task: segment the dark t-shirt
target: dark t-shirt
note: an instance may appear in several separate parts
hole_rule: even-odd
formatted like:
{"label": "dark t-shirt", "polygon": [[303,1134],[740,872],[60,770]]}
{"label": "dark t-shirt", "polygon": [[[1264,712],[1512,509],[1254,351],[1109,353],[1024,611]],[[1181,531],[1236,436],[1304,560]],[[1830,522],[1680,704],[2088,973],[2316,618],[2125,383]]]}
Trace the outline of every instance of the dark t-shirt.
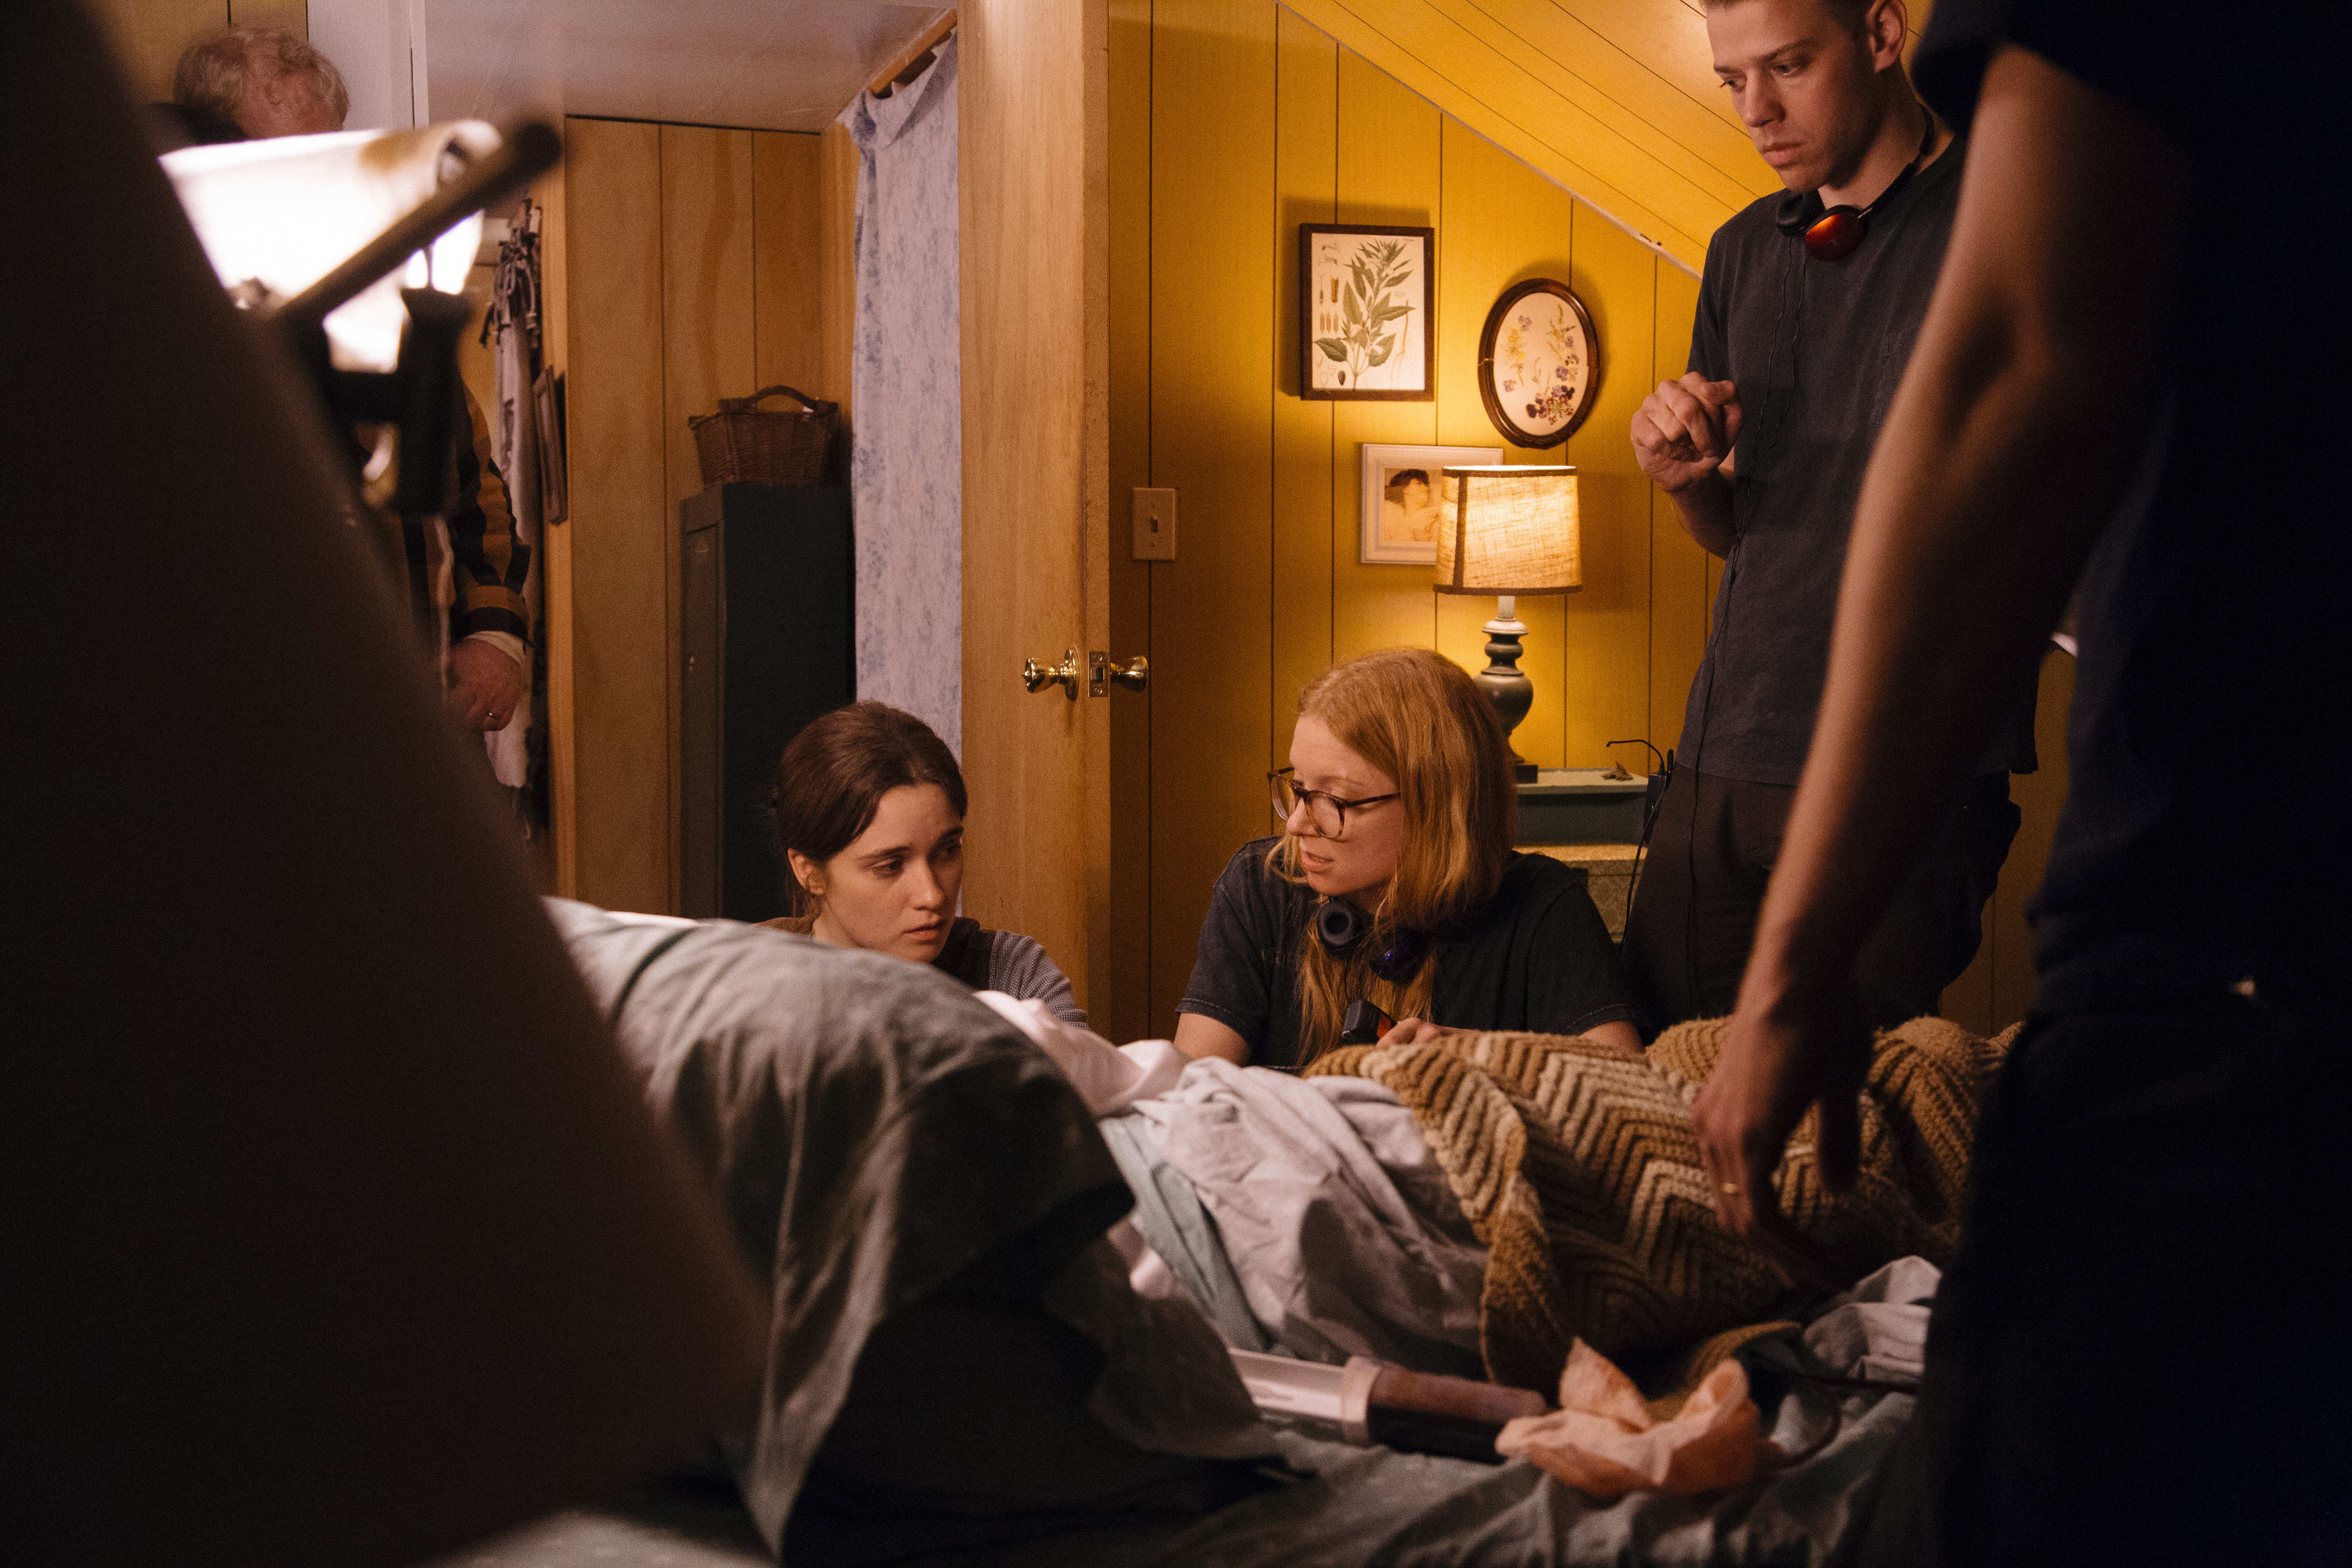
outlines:
{"label": "dark t-shirt", "polygon": [[[1752,204],[1718,229],[1709,247],[1694,326],[1689,368],[1710,379],[1735,381],[1744,419],[1735,450],[1732,503],[1736,543],[1723,569],[1707,647],[1689,694],[1680,748],[1683,762],[1721,778],[1792,786],[1801,773],[1824,683],[1831,626],[1853,511],[1872,447],[1905,369],[1941,265],[1960,183],[1966,144],[1958,140],[1871,216],[1866,243],[1842,263],[1815,260],[1775,221],[1786,210],[1819,215],[1819,196],[1774,195]],[[2032,771],[2032,689],[2020,693],[2023,708],[1981,770]]]}
{"label": "dark t-shirt", "polygon": [[[1513,853],[1493,898],[1438,934],[1433,945],[1436,972],[1430,1021],[1451,1027],[1575,1034],[1630,1016],[1605,925],[1585,889],[1583,874],[1544,857]],[[1203,1015],[1233,1027],[1250,1046],[1252,1066],[1297,1067],[1300,1054],[1297,945],[1318,900],[1312,890],[1273,876],[1265,863],[1277,838],[1268,837],[1243,846],[1219,878],[1202,931],[1198,957],[1178,1011]]]}
{"label": "dark t-shirt", "polygon": [[[2347,516],[2331,388],[2347,363],[2339,234],[2348,183],[2334,147],[2347,14],[2338,0],[2265,7],[2260,26],[2219,24],[2211,8],[2174,0],[1939,0],[1917,61],[1920,87],[1946,118],[1967,124],[1995,41],[2011,40],[2139,113],[2171,138],[2195,169],[2179,312],[2164,338],[2175,374],[2168,409],[2151,434],[2139,481],[2106,526],[2079,586],[2079,663],[2069,727],[2071,789],[2033,921],[2043,1008],[2115,1011],[2254,976],[2268,990],[2345,985],[2349,813],[2330,747],[2345,742],[2352,643],[2338,600],[2347,581]],[[2280,416],[2318,391],[2316,425]]]}

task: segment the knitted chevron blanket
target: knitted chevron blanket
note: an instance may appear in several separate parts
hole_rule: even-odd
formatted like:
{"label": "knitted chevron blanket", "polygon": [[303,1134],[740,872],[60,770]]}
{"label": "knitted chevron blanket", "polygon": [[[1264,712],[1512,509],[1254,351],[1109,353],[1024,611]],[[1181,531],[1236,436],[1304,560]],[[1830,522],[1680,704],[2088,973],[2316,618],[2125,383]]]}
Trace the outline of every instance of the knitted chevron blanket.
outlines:
{"label": "knitted chevron blanket", "polygon": [[[1690,1107],[1727,1033],[1727,1019],[1678,1025],[1636,1058],[1581,1038],[1501,1033],[1449,1036],[1423,1045],[1349,1047],[1318,1058],[1307,1073],[1356,1075],[1386,1085],[1413,1113],[1491,1260],[1483,1290],[1481,1336],[1488,1374],[1496,1381],[1549,1392],[1578,1338],[1607,1355],[1676,1352],[1773,1316],[1789,1294],[1759,1250],[1720,1228],[1699,1157]],[[1819,1180],[1813,1114],[1799,1128],[1776,1179],[1783,1210],[1853,1279],[1909,1253],[1943,1265],[1958,1239],[1969,1154],[1980,1095],[2017,1031],[1985,1041],[1942,1019],[1924,1018],[1878,1036],[1863,1097],[1861,1175],[1846,1194],[1831,1194]]]}

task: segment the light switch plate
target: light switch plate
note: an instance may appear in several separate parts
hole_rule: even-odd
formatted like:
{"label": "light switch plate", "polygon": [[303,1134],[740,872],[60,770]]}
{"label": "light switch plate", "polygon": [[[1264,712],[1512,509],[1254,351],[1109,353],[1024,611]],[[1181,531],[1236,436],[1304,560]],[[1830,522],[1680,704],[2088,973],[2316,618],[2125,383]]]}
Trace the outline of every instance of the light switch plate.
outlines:
{"label": "light switch plate", "polygon": [[1132,491],[1132,559],[1150,561],[1174,561],[1177,553],[1177,491],[1173,489],[1138,488]]}

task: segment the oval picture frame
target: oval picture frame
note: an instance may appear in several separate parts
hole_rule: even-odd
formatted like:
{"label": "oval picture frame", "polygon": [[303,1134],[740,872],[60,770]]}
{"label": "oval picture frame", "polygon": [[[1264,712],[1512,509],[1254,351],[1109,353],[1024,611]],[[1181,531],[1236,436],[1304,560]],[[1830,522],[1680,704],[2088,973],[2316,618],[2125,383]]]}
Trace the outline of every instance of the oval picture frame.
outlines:
{"label": "oval picture frame", "polygon": [[1519,447],[1540,450],[1562,445],[1588,417],[1601,378],[1601,346],[1589,312],[1567,286],[1550,279],[1533,279],[1513,285],[1500,296],[1487,317],[1478,342],[1477,382],[1489,419],[1507,441]]}

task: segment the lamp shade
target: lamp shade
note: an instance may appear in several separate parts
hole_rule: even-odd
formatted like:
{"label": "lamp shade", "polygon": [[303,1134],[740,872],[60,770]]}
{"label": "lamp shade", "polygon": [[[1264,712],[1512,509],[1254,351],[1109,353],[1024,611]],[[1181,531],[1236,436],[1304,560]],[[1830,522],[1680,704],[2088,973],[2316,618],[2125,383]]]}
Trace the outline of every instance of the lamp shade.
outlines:
{"label": "lamp shade", "polygon": [[[182,149],[160,160],[224,288],[257,279],[281,299],[296,296],[501,143],[498,131],[481,121],[460,121],[406,132],[361,131],[257,140]],[[402,284],[462,292],[478,245],[483,218],[478,213],[459,221],[430,245],[425,266],[387,275],[325,318],[333,365],[343,370],[388,372],[395,368],[405,314],[399,296]]]}
{"label": "lamp shade", "polygon": [[1441,521],[1436,542],[1437,592],[1502,596],[1567,593],[1581,586],[1577,469],[1569,466],[1496,465],[1443,468]]}

